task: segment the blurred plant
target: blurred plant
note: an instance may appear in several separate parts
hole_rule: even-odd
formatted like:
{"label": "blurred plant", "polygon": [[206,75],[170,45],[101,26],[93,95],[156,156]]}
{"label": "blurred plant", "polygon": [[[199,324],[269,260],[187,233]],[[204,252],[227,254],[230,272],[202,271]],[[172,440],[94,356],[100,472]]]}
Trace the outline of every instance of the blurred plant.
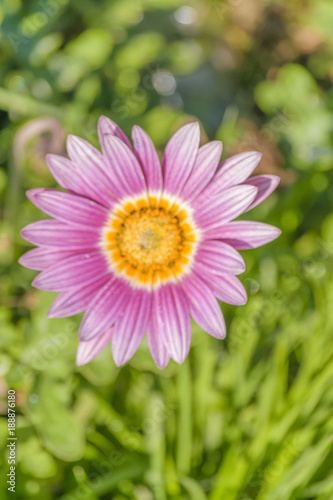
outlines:
{"label": "blurred plant", "polygon": [[[0,250],[1,276],[0,395],[5,398],[8,387],[16,389],[18,408],[17,498],[48,500],[52,498],[135,500],[195,499],[280,500],[306,499],[331,500],[333,493],[332,461],[333,355],[332,277],[333,213],[331,190],[332,176],[333,42],[331,0],[286,1],[282,0],[195,0],[188,3],[178,0],[72,0],[4,0],[0,4],[0,182],[1,203]],[[106,351],[88,366],[72,369],[78,324],[71,320],[44,320],[52,299],[30,289],[32,273],[15,264],[25,249],[18,230],[35,219],[37,214],[24,197],[24,191],[35,186],[53,186],[51,178],[47,178],[39,156],[49,144],[37,134],[25,151],[20,180],[16,182],[17,200],[11,195],[13,165],[12,146],[15,133],[33,118],[56,119],[66,132],[81,135],[97,146],[96,123],[101,113],[112,117],[128,133],[135,121],[146,129],[160,149],[182,124],[199,118],[209,138],[224,140],[224,157],[253,148],[263,153],[263,168],[284,178],[284,187],[252,215],[284,229],[274,248],[257,250],[253,256],[245,255],[248,272],[242,278],[249,293],[248,305],[236,312],[225,311],[230,334],[223,346],[196,329],[189,363],[180,368],[173,363],[159,376],[149,358],[148,347],[144,345],[125,369],[117,370]],[[9,471],[4,452],[0,456],[2,497],[6,498],[5,474]],[[0,441],[5,449],[7,419],[0,418]],[[40,168],[35,168],[30,153],[34,154]],[[7,411],[3,400],[0,411]]]}

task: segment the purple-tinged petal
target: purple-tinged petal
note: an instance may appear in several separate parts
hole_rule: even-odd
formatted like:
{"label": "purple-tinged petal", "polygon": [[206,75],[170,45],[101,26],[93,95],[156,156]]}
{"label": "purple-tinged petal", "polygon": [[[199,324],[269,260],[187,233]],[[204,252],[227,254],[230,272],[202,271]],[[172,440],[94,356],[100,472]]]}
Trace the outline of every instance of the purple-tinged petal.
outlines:
{"label": "purple-tinged petal", "polygon": [[49,219],[51,220],[42,220],[31,224],[22,229],[21,232],[22,237],[27,241],[35,245],[39,245],[54,249],[58,248],[70,250],[83,251],[87,251],[96,249],[100,240],[100,231],[94,228],[84,229],[70,225],[60,221]]}
{"label": "purple-tinged petal", "polygon": [[224,183],[223,189],[230,187],[243,182],[249,177],[256,167],[260,161],[262,154],[256,151],[250,151],[237,154],[225,160],[219,165],[218,172],[221,173],[220,180]]}
{"label": "purple-tinged petal", "polygon": [[194,217],[196,222],[199,227],[204,228],[207,233],[215,229],[237,217],[244,212],[256,196],[257,188],[253,186],[242,185],[240,186],[232,187],[225,191],[216,195],[212,198],[200,206],[197,206],[196,201],[194,203],[195,210]]}
{"label": "purple-tinged petal", "polygon": [[147,335],[148,345],[153,359],[158,368],[162,370],[166,367],[170,360],[170,355],[163,341],[163,337],[162,337],[159,324],[156,315],[156,303],[155,292],[152,295],[152,302],[151,313],[147,329]]}
{"label": "purple-tinged petal", "polygon": [[184,126],[175,133],[166,146],[162,166],[163,179],[164,187],[164,191],[173,195],[178,195],[181,191],[191,172],[197,156],[200,138],[200,128],[198,123],[191,123]]}
{"label": "purple-tinged petal", "polygon": [[117,366],[120,366],[124,364],[134,355],[140,344],[144,335],[148,323],[151,306],[151,293],[145,290],[136,290],[132,295],[125,308],[119,317],[115,324],[112,342],[112,355]]}
{"label": "purple-tinged petal", "polygon": [[108,164],[110,179],[112,179],[114,185],[114,189],[117,190],[117,195],[121,197],[130,196],[137,194],[141,194],[147,191],[147,187],[141,167],[133,152],[117,137],[106,133],[103,137],[102,147],[105,158]]}
{"label": "purple-tinged petal", "polygon": [[274,226],[258,222],[248,221],[232,221],[214,230],[209,238],[220,239],[239,250],[254,248],[264,245],[274,240],[281,234],[281,230]]}
{"label": "purple-tinged petal", "polygon": [[49,169],[53,176],[60,186],[71,192],[88,198],[106,207],[110,208],[115,204],[115,200],[111,195],[107,187],[103,185],[98,177],[94,176],[93,169],[82,168],[81,164],[78,165],[67,158],[52,154],[47,154],[46,159]]}
{"label": "purple-tinged petal", "polygon": [[222,339],[226,336],[226,329],[224,319],[220,307],[211,290],[196,274],[192,273],[191,275],[183,279],[181,283],[187,297],[191,315],[198,325],[211,335],[217,338]]}
{"label": "purple-tinged petal", "polygon": [[216,171],[222,152],[222,143],[219,141],[213,141],[203,146],[199,149],[193,169],[188,179],[187,180],[181,193],[181,198],[190,202],[198,196],[212,179]]}
{"label": "purple-tinged petal", "polygon": [[98,124],[98,131],[101,147],[103,142],[103,134],[109,134],[113,135],[117,137],[121,140],[132,150],[132,146],[126,135],[118,125],[110,119],[105,116],[100,116]]}
{"label": "purple-tinged petal", "polygon": [[258,175],[260,176],[255,176],[248,179],[243,183],[245,184],[252,185],[258,188],[257,194],[254,200],[248,208],[247,211],[250,210],[259,204],[264,200],[275,190],[278,185],[280,181],[280,177],[273,175]]}
{"label": "purple-tinged petal", "polygon": [[40,289],[50,291],[63,291],[87,285],[92,282],[107,275],[109,272],[105,257],[99,252],[92,252],[75,255],[60,262],[43,271],[33,280],[32,285]]}
{"label": "purple-tinged petal", "polygon": [[155,291],[155,306],[156,322],[159,327],[159,332],[163,339],[165,345],[173,359],[178,363],[182,363],[188,355],[191,339],[191,324],[190,319],[189,306],[184,293],[180,287],[172,284],[168,284],[162,286]]}
{"label": "purple-tinged petal", "polygon": [[49,310],[47,317],[52,318],[72,316],[85,310],[93,299],[97,292],[110,280],[110,276],[107,275],[85,286],[75,289],[69,291],[61,292],[54,301]]}
{"label": "purple-tinged petal", "polygon": [[219,165],[217,172],[211,181],[199,196],[196,202],[200,204],[226,189],[242,183],[246,180],[260,162],[261,154],[256,152],[247,152],[238,154],[226,160]]}
{"label": "purple-tinged petal", "polygon": [[83,177],[87,182],[100,197],[103,202],[102,204],[108,207],[112,206],[117,198],[113,185],[108,174],[106,162],[101,153],[86,141],[78,137],[70,135],[67,140],[67,149],[70,159],[75,163]]}
{"label": "purple-tinged petal", "polygon": [[231,246],[221,241],[215,240],[208,240],[200,242],[195,258],[195,266],[200,266],[200,268],[218,274],[232,274],[236,275],[245,271],[245,262],[239,253]]}
{"label": "purple-tinged petal", "polygon": [[105,224],[108,218],[108,212],[106,208],[86,198],[54,189],[48,189],[39,188],[26,191],[27,198],[38,208],[47,214],[57,219],[68,223],[85,227],[89,229],[90,226],[96,227],[100,227]]}
{"label": "purple-tinged petal", "polygon": [[113,333],[113,328],[110,328],[103,334],[88,341],[80,341],[79,346],[77,351],[76,362],[77,366],[80,366],[86,364],[96,357],[106,346],[111,340]]}
{"label": "purple-tinged petal", "polygon": [[84,195],[100,203],[99,195],[96,200],[96,194],[90,185],[84,177],[82,169],[80,171],[78,166],[70,160],[61,156],[53,154],[48,154],[46,157],[47,164],[52,175],[59,185],[65,189],[80,195]]}
{"label": "purple-tinged petal", "polygon": [[[247,294],[245,289],[240,280],[236,276],[228,275],[218,275],[211,272],[204,271],[206,272],[200,274],[200,276],[207,284],[212,290],[214,295],[220,300],[226,303],[236,305],[242,305],[246,304],[247,300]],[[199,269],[195,271],[199,274]]]}
{"label": "purple-tinged petal", "polygon": [[145,177],[147,186],[149,191],[161,192],[163,188],[163,183],[161,165],[155,147],[147,133],[141,128],[135,125],[132,130],[132,135],[135,154],[140,164]]}
{"label": "purple-tinged petal", "polygon": [[133,292],[128,284],[124,281],[117,278],[113,278],[103,287],[99,291],[89,305],[81,323],[79,331],[79,339],[85,341],[100,335],[109,328],[114,325],[119,316],[123,311],[131,298]]}
{"label": "purple-tinged petal", "polygon": [[35,248],[22,255],[19,259],[19,263],[23,266],[27,268],[39,271],[43,271],[54,264],[66,258],[78,253],[77,250],[63,250],[51,248]]}

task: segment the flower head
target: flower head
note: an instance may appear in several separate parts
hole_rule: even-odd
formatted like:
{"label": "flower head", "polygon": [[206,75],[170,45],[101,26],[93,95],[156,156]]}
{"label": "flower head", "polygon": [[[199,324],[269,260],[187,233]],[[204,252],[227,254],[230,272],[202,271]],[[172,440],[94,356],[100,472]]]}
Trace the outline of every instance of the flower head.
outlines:
{"label": "flower head", "polygon": [[27,192],[28,197],[39,209],[54,218],[33,223],[23,229],[21,234],[27,241],[38,246],[21,257],[20,264],[42,272],[32,282],[38,289],[61,292],[49,310],[48,317],[63,317],[73,315],[86,310],[79,331],[78,365],[85,364],[93,358],[111,341],[113,357],[118,366],[124,364],[134,355],[146,331],[150,351],[158,367],[164,368],[171,357],[179,363],[183,362],[189,351],[191,339],[190,315],[208,333],[220,339],[225,337],[225,323],[217,299],[235,305],[246,304],[246,291],[236,276],[244,271],[245,264],[238,250],[254,248],[274,240],[280,233],[279,229],[262,223],[233,220],[265,199],[277,186],[279,179],[271,175],[250,176],[260,160],[258,152],[241,153],[221,163],[222,144],[216,140],[199,148],[200,131],[198,123],[189,123],[176,132],[167,144],[161,165],[151,138],[139,127],[135,126],[132,132],[133,146],[119,127],[106,117],[100,117],[99,134],[102,153],[81,138],[70,136],[67,143],[68,158],[48,154],[47,161],[54,178],[66,191],[51,189],[33,189]]}

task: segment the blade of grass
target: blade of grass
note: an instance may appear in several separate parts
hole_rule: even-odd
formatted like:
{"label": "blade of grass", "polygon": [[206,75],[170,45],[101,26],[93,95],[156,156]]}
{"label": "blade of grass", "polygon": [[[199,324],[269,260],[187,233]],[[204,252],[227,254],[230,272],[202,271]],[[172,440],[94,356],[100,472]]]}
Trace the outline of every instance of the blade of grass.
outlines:
{"label": "blade of grass", "polygon": [[189,475],[191,467],[192,437],[192,390],[190,364],[188,357],[179,370],[177,385],[179,402],[178,426],[177,441],[177,451],[176,460],[177,470],[179,475]]}

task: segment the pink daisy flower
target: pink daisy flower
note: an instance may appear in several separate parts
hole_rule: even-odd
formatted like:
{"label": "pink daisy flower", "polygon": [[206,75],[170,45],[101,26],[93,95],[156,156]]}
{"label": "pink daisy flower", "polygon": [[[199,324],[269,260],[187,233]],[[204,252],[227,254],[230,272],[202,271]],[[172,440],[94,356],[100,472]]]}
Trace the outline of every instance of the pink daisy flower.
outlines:
{"label": "pink daisy flower", "polygon": [[125,363],[134,355],[146,331],[150,351],[157,366],[162,369],[168,364],[170,357],[180,364],[188,356],[191,339],[190,315],[203,329],[216,338],[223,339],[226,333],[224,319],[217,300],[236,305],[246,304],[247,296],[243,286],[236,276],[245,270],[245,264],[238,250],[258,247],[275,239],[280,233],[279,229],[263,223],[233,220],[265,199],[277,186],[279,179],[272,175],[261,175],[249,178],[262,156],[256,152],[241,153],[221,163],[222,143],[216,140],[199,148],[200,130],[198,123],[189,123],[176,132],[167,145],[161,165],[152,141],[140,127],[136,126],[132,130],[133,146],[119,127],[106,117],[101,117],[98,127],[102,153],[81,138],[70,136],[67,143],[68,158],[48,154],[47,161],[54,178],[66,191],[39,188],[28,191],[27,196],[38,208],[53,218],[33,223],[25,227],[20,234],[29,242],[38,246],[21,257],[20,264],[41,272],[32,283],[39,289],[60,292],[47,314],[50,318],[70,316],[86,310],[79,329],[78,366],[90,362],[111,340],[114,362],[119,366]]}

